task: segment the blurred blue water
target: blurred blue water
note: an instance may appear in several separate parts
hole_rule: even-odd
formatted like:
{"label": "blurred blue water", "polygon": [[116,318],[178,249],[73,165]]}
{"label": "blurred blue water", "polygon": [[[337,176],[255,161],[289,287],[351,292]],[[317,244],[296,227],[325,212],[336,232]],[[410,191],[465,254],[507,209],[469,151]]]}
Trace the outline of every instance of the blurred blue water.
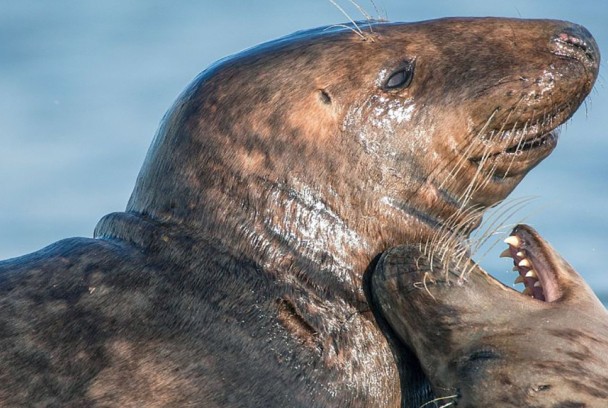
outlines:
{"label": "blurred blue water", "polygon": [[[90,236],[98,219],[106,213],[124,209],[138,171],[160,118],[186,84],[212,61],[255,44],[305,28],[342,22],[346,18],[326,0],[309,1],[164,1],[128,2],[113,0],[94,2],[59,0],[51,2],[0,0],[0,259],[29,252],[66,236]],[[556,152],[529,175],[512,197],[539,197],[511,219],[514,223],[524,218],[533,225],[583,274],[597,292],[608,295],[608,277],[604,271],[604,254],[608,253],[608,137],[608,91],[605,79],[600,79],[589,103],[566,125]],[[472,1],[416,1],[375,0],[392,21],[410,21],[456,15],[567,19],[585,25],[595,36],[602,50],[608,56],[608,3],[553,0],[496,2]],[[508,282],[510,265],[496,258],[499,247],[481,262],[494,274]],[[341,2],[351,14],[360,17],[347,1]],[[360,0],[361,4],[377,16],[369,2]]]}

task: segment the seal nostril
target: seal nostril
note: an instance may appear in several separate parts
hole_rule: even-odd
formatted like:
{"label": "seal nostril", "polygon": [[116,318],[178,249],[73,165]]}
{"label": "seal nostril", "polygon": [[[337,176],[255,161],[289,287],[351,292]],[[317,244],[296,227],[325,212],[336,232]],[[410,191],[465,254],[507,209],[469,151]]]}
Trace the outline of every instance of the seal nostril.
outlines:
{"label": "seal nostril", "polygon": [[575,47],[581,48],[582,50],[587,51],[587,46],[584,40],[581,39],[564,32],[564,33],[559,34],[558,39],[558,41],[572,45]]}
{"label": "seal nostril", "polygon": [[558,34],[554,36],[553,41],[556,47],[554,52],[558,55],[579,60],[584,63],[588,63],[597,64],[599,59],[599,51],[591,34],[584,27],[576,25],[572,25],[561,30]]}

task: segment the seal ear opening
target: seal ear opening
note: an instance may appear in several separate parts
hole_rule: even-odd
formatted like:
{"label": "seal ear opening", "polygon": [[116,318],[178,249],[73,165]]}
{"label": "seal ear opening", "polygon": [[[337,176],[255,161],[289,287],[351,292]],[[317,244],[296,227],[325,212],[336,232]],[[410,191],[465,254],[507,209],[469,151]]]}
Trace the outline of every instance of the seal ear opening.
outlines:
{"label": "seal ear opening", "polygon": [[332,101],[331,97],[328,92],[324,89],[320,89],[319,92],[319,98],[321,102],[327,105],[331,105]]}
{"label": "seal ear opening", "polygon": [[377,324],[387,339],[393,353],[399,373],[401,392],[401,407],[418,407],[423,406],[431,408],[436,406],[428,403],[436,398],[429,380],[422,369],[420,362],[413,351],[401,341],[382,315],[372,292],[371,277],[382,254],[378,254],[372,261],[365,271],[363,278],[363,289]]}

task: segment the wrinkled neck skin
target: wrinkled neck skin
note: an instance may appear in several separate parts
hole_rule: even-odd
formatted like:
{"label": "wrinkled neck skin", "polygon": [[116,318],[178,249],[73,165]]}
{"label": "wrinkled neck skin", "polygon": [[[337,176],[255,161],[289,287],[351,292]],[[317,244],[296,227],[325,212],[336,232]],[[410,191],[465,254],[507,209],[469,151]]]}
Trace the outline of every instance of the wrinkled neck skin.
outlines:
{"label": "wrinkled neck skin", "polygon": [[[222,174],[218,180],[210,178],[205,185],[195,181],[192,190],[180,195],[179,207],[169,201],[168,211],[158,212],[141,211],[136,194],[132,199],[128,211],[162,223],[164,228],[176,228],[198,240],[211,241],[235,254],[260,266],[266,275],[279,281],[288,282],[321,298],[328,296],[339,298],[359,311],[368,311],[368,307],[363,288],[363,274],[374,257],[388,248],[402,242],[428,238],[455,209],[435,198],[426,199],[435,188],[415,169],[418,155],[399,158],[414,168],[399,171],[412,177],[398,175],[404,182],[397,193],[380,189],[386,179],[398,177],[396,173],[388,174],[368,163],[382,159],[377,155],[361,149],[352,151],[347,162],[330,152],[317,151],[308,153],[303,150],[301,164],[280,156],[266,158],[265,166],[275,169],[285,167],[285,173],[278,176],[269,174],[262,176],[247,174],[251,169],[216,169],[226,163],[213,163],[210,169],[197,169],[192,171]],[[320,173],[324,180],[312,180],[309,168],[319,165],[337,169],[343,174]],[[345,197],[343,191],[355,191]],[[340,138],[353,137],[344,133]],[[326,158],[327,163],[318,163]],[[100,229],[98,235],[105,235]]]}
{"label": "wrinkled neck skin", "polygon": [[[363,274],[373,258],[386,249],[400,243],[428,238],[466,203],[450,196],[448,188],[438,189],[450,169],[449,165],[433,173],[430,169],[441,161],[433,145],[438,137],[428,119],[428,113],[400,118],[408,121],[399,128],[390,120],[381,121],[378,112],[387,102],[378,97],[366,98],[347,108],[322,106],[316,93],[292,108],[313,111],[302,118],[279,112],[284,122],[278,130],[260,119],[266,112],[242,114],[238,125],[226,130],[220,117],[199,117],[198,111],[233,109],[233,100],[222,101],[209,78],[203,77],[184,94],[164,120],[143,170],[141,179],[128,205],[128,211],[140,214],[168,225],[177,225],[199,239],[211,239],[261,266],[268,275],[279,280],[293,282],[324,298],[329,287],[334,295],[358,309],[367,309],[362,282]],[[393,103],[393,110],[410,111],[416,106],[408,99],[401,104]],[[168,173],[173,173],[181,182],[164,185]],[[170,151],[156,149],[156,145],[178,146]],[[317,117],[317,123],[308,124],[308,116]],[[168,194],[149,194],[165,190],[176,190]],[[407,137],[400,133],[407,124]],[[370,115],[377,115],[377,119],[369,121]]]}
{"label": "wrinkled neck skin", "polygon": [[[375,301],[401,340],[414,351],[433,388],[437,402],[466,407],[604,407],[608,398],[608,312],[576,271],[555,252],[551,252],[553,270],[558,277],[561,294],[559,299],[549,302],[533,299],[499,283],[471,261],[441,263],[442,250],[435,251],[432,262],[429,254],[422,245],[412,245],[393,249],[384,255],[374,273],[373,281]],[[554,251],[546,246],[545,251]]]}

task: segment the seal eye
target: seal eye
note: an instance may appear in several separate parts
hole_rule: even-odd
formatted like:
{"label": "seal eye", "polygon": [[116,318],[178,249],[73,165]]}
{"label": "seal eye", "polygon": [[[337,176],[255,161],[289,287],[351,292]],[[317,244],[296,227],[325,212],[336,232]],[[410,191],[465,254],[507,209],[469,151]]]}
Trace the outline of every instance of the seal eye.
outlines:
{"label": "seal eye", "polygon": [[397,70],[390,75],[386,81],[384,87],[387,90],[401,89],[406,88],[411,84],[413,77],[414,71],[414,67],[412,63],[408,63]]}

